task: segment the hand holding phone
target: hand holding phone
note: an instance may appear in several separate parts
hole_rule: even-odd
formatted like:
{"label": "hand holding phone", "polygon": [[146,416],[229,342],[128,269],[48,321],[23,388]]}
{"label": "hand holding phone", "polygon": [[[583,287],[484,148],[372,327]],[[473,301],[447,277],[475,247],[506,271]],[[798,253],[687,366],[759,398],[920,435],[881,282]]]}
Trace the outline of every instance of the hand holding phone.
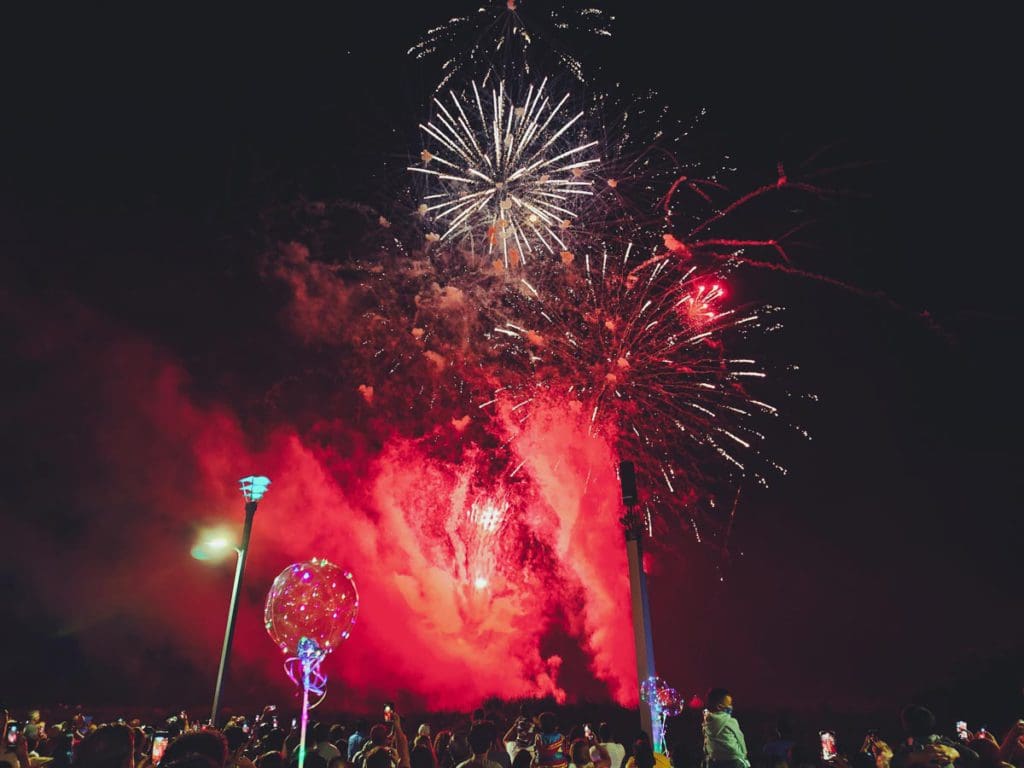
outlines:
{"label": "hand holding phone", "polygon": [[154,733],[151,754],[151,762],[154,766],[159,764],[163,757],[169,741],[169,733],[164,731]]}
{"label": "hand holding phone", "polygon": [[10,720],[7,724],[5,735],[5,742],[8,748],[9,749],[13,750],[17,745],[20,734],[20,724],[16,721]]}
{"label": "hand holding phone", "polygon": [[966,721],[956,721],[956,733],[959,740],[965,742],[970,739],[970,735],[968,731]]}
{"label": "hand holding phone", "polygon": [[819,732],[821,749],[821,759],[824,761],[831,761],[837,756],[836,737],[833,731],[824,730]]}

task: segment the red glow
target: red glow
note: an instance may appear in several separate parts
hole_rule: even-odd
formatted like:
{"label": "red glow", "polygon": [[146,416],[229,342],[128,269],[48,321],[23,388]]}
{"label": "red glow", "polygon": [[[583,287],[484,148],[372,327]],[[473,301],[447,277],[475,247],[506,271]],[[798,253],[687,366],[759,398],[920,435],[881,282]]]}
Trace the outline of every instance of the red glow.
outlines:
{"label": "red glow", "polygon": [[[110,499],[147,513],[127,516],[122,535],[135,542],[164,541],[158,561],[147,546],[124,548],[125,558],[87,575],[91,560],[62,564],[85,577],[94,599],[71,602],[57,589],[49,596],[77,626],[90,626],[113,611],[132,619],[213,675],[230,581],[229,571],[196,563],[176,540],[192,541],[192,527],[215,519],[241,522],[242,504],[236,480],[256,467],[274,481],[256,514],[232,661],[232,679],[269,682],[289,691],[279,654],[262,626],[262,603],[273,578],[288,564],[322,556],[353,573],[360,592],[360,613],[352,635],[325,661],[324,670],[353,706],[402,690],[410,702],[433,708],[469,708],[489,695],[574,697],[559,679],[563,659],[540,654],[544,634],[555,631],[573,636],[589,658],[593,676],[606,682],[611,696],[626,704],[636,698],[626,563],[618,517],[614,454],[605,440],[588,434],[586,416],[555,404],[539,404],[523,426],[505,403],[503,416],[520,471],[514,480],[491,477],[484,452],[466,448],[457,460],[439,460],[429,444],[392,434],[379,449],[360,451],[363,436],[340,420],[319,421],[302,432],[283,423],[255,444],[230,408],[213,404],[196,405],[188,395],[188,379],[179,366],[148,345],[133,342],[91,352],[104,375],[90,382],[97,390],[82,396],[120,405],[97,425],[94,446],[101,468],[81,493],[86,503],[111,504]],[[458,444],[466,434],[446,424],[446,438]],[[110,649],[96,645],[92,654],[113,663]],[[190,594],[190,600],[165,600],[168,594]],[[130,600],[121,587],[133,584]]]}

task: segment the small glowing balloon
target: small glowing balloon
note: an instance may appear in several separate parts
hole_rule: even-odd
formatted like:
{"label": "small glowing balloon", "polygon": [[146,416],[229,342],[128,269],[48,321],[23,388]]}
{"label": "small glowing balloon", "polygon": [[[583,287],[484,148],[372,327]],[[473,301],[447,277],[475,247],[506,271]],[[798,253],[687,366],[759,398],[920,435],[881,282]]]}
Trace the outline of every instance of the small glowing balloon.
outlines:
{"label": "small glowing balloon", "polygon": [[672,717],[681,714],[684,708],[684,702],[681,696],[676,689],[669,687],[663,687],[658,690],[655,695],[655,701],[657,709],[667,717]]}
{"label": "small glowing balloon", "polygon": [[666,681],[659,677],[654,676],[646,679],[641,686],[640,695],[643,702],[649,705],[658,712],[670,717],[680,714],[685,706],[684,700],[677,690],[668,685]]}
{"label": "small glowing balloon", "polygon": [[273,641],[285,654],[296,654],[301,638],[313,640],[323,656],[329,653],[348,637],[355,623],[359,605],[358,593],[352,574],[342,569],[325,559],[314,559],[307,562],[293,564],[282,571],[274,581],[266,600],[264,618],[267,631]]}
{"label": "small glowing balloon", "polygon": [[640,686],[640,697],[642,702],[648,704],[656,704],[658,692],[668,687],[667,683],[661,678],[656,676],[652,676],[643,681]]}

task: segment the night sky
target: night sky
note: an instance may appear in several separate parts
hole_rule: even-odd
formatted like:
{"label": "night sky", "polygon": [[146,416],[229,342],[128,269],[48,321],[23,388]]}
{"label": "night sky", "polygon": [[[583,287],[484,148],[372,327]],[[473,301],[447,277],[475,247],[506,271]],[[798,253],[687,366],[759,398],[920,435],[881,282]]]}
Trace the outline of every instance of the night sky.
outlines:
{"label": "night sky", "polygon": [[[794,404],[794,416],[814,439],[783,442],[774,450],[790,472],[767,489],[743,489],[729,564],[689,544],[659,546],[650,566],[658,672],[688,693],[725,683],[749,704],[894,710],[916,693],[985,675],[993,664],[1021,671],[1024,630],[1020,599],[1021,408],[1015,373],[1020,346],[1019,245],[1010,233],[1014,143],[1000,83],[1011,55],[988,20],[867,5],[690,9],[686,3],[615,3],[616,35],[589,54],[636,88],[655,87],[680,116],[709,112],[691,133],[693,157],[730,158],[740,188],[772,181],[777,160],[791,168],[824,149],[822,165],[851,165],[835,178],[845,194],[817,204],[794,257],[801,267],[856,286],[860,294],[810,280],[756,273],[738,290],[788,307],[786,332],[773,348],[800,366],[800,385],[821,398],[816,405]],[[291,201],[342,198],[382,207],[397,169],[420,150],[415,131],[436,76],[436,61],[419,65],[404,54],[423,29],[468,6],[439,3],[365,3],[331,19],[297,13],[89,15],[11,19],[6,26],[0,289],[3,339],[2,583],[6,585],[2,687],[11,702],[205,700],[213,677],[230,577],[187,559],[191,530],[169,509],[196,510],[195,468],[176,451],[208,413],[229,411],[253,446],[271,438],[260,407],[273,387],[311,364],[282,328],[283,294],[262,262],[261,213]],[[241,663],[261,664],[258,608],[277,561],[258,566],[240,621]],[[564,655],[561,684],[581,699],[609,696],[567,642],[548,632],[545,651]],[[168,376],[180,376],[191,416],[161,412]],[[260,696],[269,685],[247,673],[238,688]],[[174,614],[177,631],[154,630],[153,616]],[[258,517],[252,558],[270,534]],[[250,470],[224,461],[225,484]]]}

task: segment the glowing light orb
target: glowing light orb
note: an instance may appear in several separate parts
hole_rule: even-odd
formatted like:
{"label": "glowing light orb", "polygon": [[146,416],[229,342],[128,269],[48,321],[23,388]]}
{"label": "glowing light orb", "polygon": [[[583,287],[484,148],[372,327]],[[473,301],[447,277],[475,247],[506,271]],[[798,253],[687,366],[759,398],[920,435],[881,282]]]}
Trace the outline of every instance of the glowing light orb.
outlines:
{"label": "glowing light orb", "polygon": [[201,561],[218,561],[227,556],[234,549],[235,536],[225,526],[200,531],[196,544],[191,548],[191,557]]}
{"label": "glowing light orb", "polygon": [[489,584],[487,577],[479,576],[474,579],[474,588],[478,590],[483,590],[487,588]]}
{"label": "glowing light orb", "polygon": [[314,559],[307,562],[294,564],[284,569],[275,580],[268,594],[264,614],[265,627],[273,641],[285,654],[295,654],[301,639],[306,638],[314,641],[324,653],[329,653],[348,637],[355,623],[359,605],[358,593],[352,574],[324,559]]}

